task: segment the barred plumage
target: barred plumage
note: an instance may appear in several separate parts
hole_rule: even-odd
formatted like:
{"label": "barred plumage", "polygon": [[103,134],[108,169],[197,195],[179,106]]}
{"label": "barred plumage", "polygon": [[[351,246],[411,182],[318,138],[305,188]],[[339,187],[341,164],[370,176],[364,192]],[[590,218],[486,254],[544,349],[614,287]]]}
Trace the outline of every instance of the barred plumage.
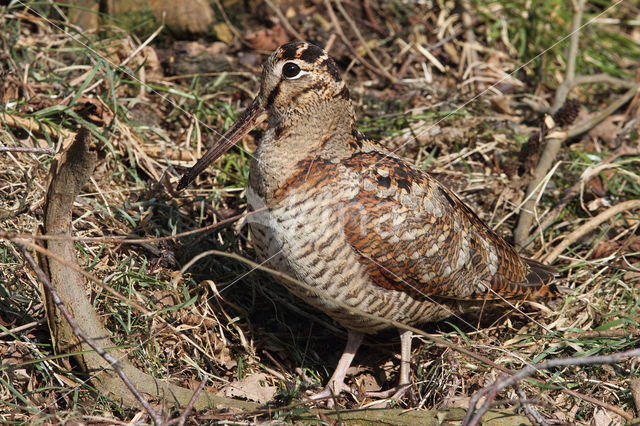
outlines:
{"label": "barred plumage", "polygon": [[[316,397],[324,397],[345,390],[344,376],[364,334],[388,327],[387,319],[409,324],[441,320],[464,310],[467,303],[506,298],[550,297],[559,293],[552,280],[555,272],[552,268],[521,257],[462,202],[454,192],[434,177],[389,152],[356,129],[354,111],[345,85],[335,64],[321,48],[304,43],[288,43],[274,52],[264,66],[260,93],[236,124],[184,177],[179,186],[185,187],[195,175],[233,145],[265,115],[269,117],[269,125],[252,159],[247,199],[253,212],[249,218],[252,239],[259,257],[269,265],[317,289],[316,294],[290,281],[281,281],[291,292],[330,315],[350,331],[347,347],[327,388]],[[409,383],[410,333],[402,332],[401,386]],[[358,314],[357,310],[376,315],[379,321]],[[333,298],[355,309],[345,309],[334,303]]]}

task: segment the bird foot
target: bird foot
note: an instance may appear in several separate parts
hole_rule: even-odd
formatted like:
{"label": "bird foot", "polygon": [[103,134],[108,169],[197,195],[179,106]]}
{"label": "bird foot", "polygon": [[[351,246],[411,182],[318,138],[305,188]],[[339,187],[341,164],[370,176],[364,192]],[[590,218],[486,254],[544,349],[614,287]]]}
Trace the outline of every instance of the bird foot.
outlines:
{"label": "bird foot", "polygon": [[310,402],[315,401],[326,400],[327,408],[332,409],[335,405],[335,399],[339,394],[343,392],[352,393],[352,389],[343,382],[338,383],[334,382],[330,382],[325,388],[325,389],[305,399]]}
{"label": "bird foot", "polygon": [[[382,406],[386,407],[390,406],[392,401],[396,401],[407,395],[413,405],[417,401],[411,384],[403,384],[390,389],[385,391],[375,392],[365,392],[364,396],[371,398],[382,399],[386,399],[386,401],[378,401]],[[376,402],[375,406],[378,408],[378,404]]]}

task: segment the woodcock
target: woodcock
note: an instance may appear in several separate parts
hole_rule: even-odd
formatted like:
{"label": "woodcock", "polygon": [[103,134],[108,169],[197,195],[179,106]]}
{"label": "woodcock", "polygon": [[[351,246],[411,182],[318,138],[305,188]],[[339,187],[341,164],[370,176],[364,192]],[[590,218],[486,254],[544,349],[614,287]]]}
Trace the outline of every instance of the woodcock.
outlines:
{"label": "woodcock", "polygon": [[[268,117],[268,126],[252,159],[247,196],[252,213],[249,222],[253,242],[260,259],[268,265],[314,288],[314,293],[290,280],[280,280],[291,292],[328,314],[349,330],[347,345],[326,388],[312,399],[325,398],[349,389],[343,380],[364,335],[389,327],[387,323],[360,312],[410,325],[441,320],[463,311],[468,302],[508,298],[551,297],[559,291],[553,283],[554,269],[520,256],[512,247],[496,234],[453,192],[432,176],[400,158],[356,129],[354,111],[348,90],[334,61],[319,47],[307,43],[295,42],[282,45],[264,63],[259,93],[232,128],[181,179],[177,189],[184,188],[211,163],[238,142],[243,135]],[[399,396],[410,387],[411,332],[401,330],[401,357],[399,386],[384,394]]]}

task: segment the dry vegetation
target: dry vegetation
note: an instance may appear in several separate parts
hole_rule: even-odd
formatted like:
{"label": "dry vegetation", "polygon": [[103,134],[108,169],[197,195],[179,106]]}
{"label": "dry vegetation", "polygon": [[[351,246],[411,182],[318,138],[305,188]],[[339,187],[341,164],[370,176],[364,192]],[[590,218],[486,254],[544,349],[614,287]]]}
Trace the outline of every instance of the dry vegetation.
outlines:
{"label": "dry vegetation", "polygon": [[[541,112],[564,80],[572,12],[565,1],[547,0],[525,13],[528,1],[435,1],[420,2],[323,1],[283,2],[221,2],[227,18],[215,7],[216,32],[181,41],[165,29],[138,49],[159,25],[142,12],[137,23],[106,19],[97,31],[83,31],[69,23],[67,9],[49,4],[13,2],[0,8],[0,147],[53,147],[59,153],[82,124],[90,130],[98,158],[96,170],[73,207],[75,244],[81,266],[123,297],[117,298],[93,282],[90,297],[116,342],[139,369],[194,389],[206,375],[207,392],[271,403],[271,411],[213,410],[191,414],[188,422],[331,421],[300,402],[306,391],[325,383],[338,358],[346,335],[339,325],[291,296],[268,275],[238,260],[209,254],[182,270],[199,252],[214,249],[254,259],[253,249],[241,219],[246,207],[244,193],[250,156],[261,131],[257,128],[183,194],[172,190],[184,170],[224,131],[258,90],[260,65],[268,51],[298,34],[317,45],[329,46],[349,83],[363,131],[430,171],[465,177],[469,183],[460,195],[499,233],[510,240],[546,135]],[[567,297],[546,305],[532,302],[427,326],[423,329],[513,370],[552,358],[610,354],[639,347],[640,313],[640,208],[625,209],[587,230],[583,225],[622,203],[640,198],[639,97],[634,96],[589,131],[564,141],[537,203],[530,238],[522,249],[528,256],[543,258],[565,241],[565,248],[553,263],[561,272],[560,283],[571,290]],[[44,195],[52,156],[46,153],[0,152],[0,403],[0,421],[13,423],[76,420],[89,422],[150,421],[138,407],[125,407],[101,394],[75,364],[54,353],[38,281],[9,232],[30,240],[42,220]],[[640,363],[631,357],[613,365],[567,366],[544,371],[497,395],[507,409],[520,410],[519,398],[532,399],[544,420],[588,424],[621,424],[638,415]],[[555,118],[560,132],[602,111],[638,81],[640,10],[633,2],[618,2],[581,32],[576,67],[579,75],[601,75],[597,81],[575,86],[568,94],[573,106]],[[441,408],[468,407],[470,396],[502,375],[498,369],[421,337],[414,342],[413,365],[417,402],[397,401],[397,407]],[[351,382],[363,391],[391,387],[398,372],[397,335],[390,333],[368,337],[352,368]],[[586,5],[583,21],[587,22],[612,5],[595,1]],[[342,395],[340,409],[359,408],[372,401]],[[156,239],[217,224],[222,225],[184,238]],[[108,235],[148,239],[137,243],[113,242]],[[166,416],[179,413],[165,404]],[[572,241],[565,240],[575,230],[581,230]]]}

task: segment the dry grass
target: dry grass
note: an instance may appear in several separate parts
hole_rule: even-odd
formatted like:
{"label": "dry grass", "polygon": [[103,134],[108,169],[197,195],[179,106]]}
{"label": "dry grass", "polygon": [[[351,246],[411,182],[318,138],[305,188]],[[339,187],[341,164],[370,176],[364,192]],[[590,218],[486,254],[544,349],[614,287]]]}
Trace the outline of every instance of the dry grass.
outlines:
{"label": "dry grass", "polygon": [[[343,346],[345,332],[329,318],[296,300],[263,272],[252,272],[243,263],[213,256],[203,258],[182,275],[177,271],[198,253],[213,248],[255,258],[245,227],[236,224],[188,238],[128,245],[99,240],[112,234],[155,238],[195,229],[241,214],[246,208],[244,193],[250,155],[260,131],[251,134],[185,193],[176,194],[166,189],[217,135],[227,128],[258,87],[258,70],[264,55],[241,45],[178,44],[166,38],[133,55],[141,40],[114,26],[95,33],[77,33],[55,9],[35,3],[32,10],[15,3],[0,14],[3,49],[0,57],[2,113],[73,131],[82,123],[90,128],[100,160],[95,175],[75,204],[75,235],[94,239],[76,242],[80,263],[123,296],[158,314],[150,318],[94,285],[92,298],[113,336],[143,371],[195,388],[206,373],[210,392],[259,372],[268,384],[278,387],[274,417],[292,422],[304,415],[304,409],[284,406],[304,395],[305,388],[325,383]],[[363,130],[428,170],[466,176],[471,184],[461,194],[498,233],[509,239],[528,178],[528,170],[517,170],[520,148],[537,128],[538,118],[521,100],[550,101],[561,78],[564,61],[562,43],[523,69],[519,66],[563,37],[571,17],[557,1],[548,1],[531,17],[525,17],[518,2],[473,2],[467,11],[437,1],[430,7],[393,2],[363,12],[360,3],[343,2],[381,63],[398,82],[392,86],[354,58],[331,25],[324,4],[278,5],[284,10],[326,18],[326,27],[303,19],[291,21],[300,33],[321,45],[333,38],[331,51],[346,74]],[[596,228],[567,249],[555,263],[571,293],[551,306],[530,302],[512,308],[425,326],[425,328],[513,370],[549,358],[612,353],[639,346],[637,328],[640,321],[640,244],[638,211],[626,211]],[[79,373],[53,354],[38,282],[11,242],[0,240],[0,420],[7,422],[82,420],[90,422],[132,421],[139,413],[100,396]],[[565,236],[601,211],[640,195],[638,102],[636,98],[598,128],[564,146],[559,163],[537,207],[538,224],[576,182],[580,190],[566,202],[559,217],[539,233],[524,252],[539,257],[558,245]],[[634,359],[611,366],[565,368],[537,374],[546,388],[525,381],[521,388],[529,398],[538,397],[544,417],[573,423],[622,424],[623,418],[597,405],[559,392],[564,386],[633,414],[636,409],[628,380],[640,376],[640,364]],[[413,372],[421,408],[467,406],[470,395],[500,376],[495,369],[422,339],[414,343]],[[25,153],[0,153],[0,226],[5,230],[32,235],[40,222],[50,156]],[[583,36],[578,64],[581,73],[600,72],[631,79],[640,56],[638,28],[627,22],[639,12],[624,1],[606,15],[618,22],[592,24]],[[398,372],[397,343],[394,333],[369,337],[356,358],[353,380],[361,386],[392,385]],[[54,134],[8,124],[5,116],[0,134],[2,146],[58,147],[65,141]],[[182,58],[203,46],[211,48],[213,60],[231,65],[206,77],[169,75],[184,69],[166,58]],[[583,102],[583,115],[603,107],[619,90],[603,83],[578,87],[570,96]],[[219,420],[255,421],[241,413],[203,413],[191,418],[195,422]],[[362,57],[367,56],[356,33],[336,10],[344,35]],[[616,158],[608,168],[585,174],[622,145],[636,152]],[[474,45],[465,43],[465,14],[473,23]],[[262,17],[241,15],[235,25],[245,34],[247,24]],[[367,402],[345,397],[339,400],[346,409]],[[520,397],[512,388],[499,396],[506,400]],[[414,45],[435,46],[427,56]],[[603,10],[592,4],[586,18]]]}

